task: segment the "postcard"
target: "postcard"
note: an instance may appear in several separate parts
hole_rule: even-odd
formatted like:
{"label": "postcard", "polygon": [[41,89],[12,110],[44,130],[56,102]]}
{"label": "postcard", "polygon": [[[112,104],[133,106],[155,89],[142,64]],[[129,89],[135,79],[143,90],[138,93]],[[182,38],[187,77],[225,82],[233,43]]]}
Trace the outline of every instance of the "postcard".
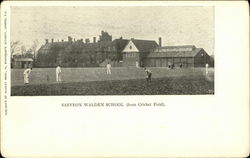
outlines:
{"label": "postcard", "polygon": [[1,6],[1,154],[5,157],[184,157],[246,157],[249,153],[249,10],[247,2],[175,1],[88,1],[82,2],[56,1],[52,2],[44,1],[39,2],[18,1],[14,2],[4,1]]}

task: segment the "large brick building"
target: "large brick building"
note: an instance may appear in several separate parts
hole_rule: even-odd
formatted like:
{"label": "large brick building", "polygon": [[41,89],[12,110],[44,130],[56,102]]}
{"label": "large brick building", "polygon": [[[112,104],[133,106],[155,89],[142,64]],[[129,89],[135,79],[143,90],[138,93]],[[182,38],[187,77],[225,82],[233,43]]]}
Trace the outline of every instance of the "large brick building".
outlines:
{"label": "large brick building", "polygon": [[107,62],[110,62],[113,66],[136,67],[167,67],[175,65],[176,66],[182,65],[182,67],[204,67],[206,63],[210,63],[210,57],[203,48],[197,48],[193,45],[177,46],[161,46],[161,38],[159,38],[159,42],[152,40],[124,39],[122,37],[118,39],[112,40],[112,36],[106,32],[102,31],[97,42],[94,36],[92,44],[89,39],[85,39],[85,43],[82,39],[78,40],[74,40],[70,37],[68,37],[68,41],[59,41],[55,42],[52,38],[50,43],[46,38],[45,43],[38,51],[37,59],[35,65],[38,67],[54,67],[59,64],[65,67],[71,67],[106,66]]}
{"label": "large brick building", "polygon": [[78,67],[93,66],[97,66],[108,58],[112,60],[119,60],[119,52],[112,50],[120,50],[120,46],[124,41],[123,39],[119,39],[112,41],[112,36],[106,32],[102,31],[98,41],[96,41],[96,37],[93,37],[93,41],[92,44],[88,38],[83,41],[84,39],[76,40],[69,36],[67,41],[62,40],[56,42],[52,38],[50,43],[48,39],[45,40],[45,44],[41,46],[41,47],[38,51],[37,59],[35,65],[38,67],[54,67],[59,64],[65,67]]}

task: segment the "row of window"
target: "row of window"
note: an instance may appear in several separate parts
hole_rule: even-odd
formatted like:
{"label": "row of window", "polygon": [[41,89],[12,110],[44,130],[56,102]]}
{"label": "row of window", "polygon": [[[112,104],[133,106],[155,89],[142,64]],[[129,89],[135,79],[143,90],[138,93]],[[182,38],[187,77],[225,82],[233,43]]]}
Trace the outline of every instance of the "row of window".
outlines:
{"label": "row of window", "polygon": [[111,51],[116,51],[116,48],[114,47],[108,47],[108,49],[106,50]]}
{"label": "row of window", "polygon": [[132,52],[127,52],[126,55],[126,57],[135,57],[136,55],[136,53]]}

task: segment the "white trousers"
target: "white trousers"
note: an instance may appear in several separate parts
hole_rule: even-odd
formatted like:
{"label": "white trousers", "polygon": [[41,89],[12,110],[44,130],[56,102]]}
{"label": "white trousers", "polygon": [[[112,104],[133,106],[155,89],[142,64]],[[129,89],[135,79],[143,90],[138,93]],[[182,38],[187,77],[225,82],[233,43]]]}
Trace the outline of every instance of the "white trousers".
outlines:
{"label": "white trousers", "polygon": [[24,74],[24,83],[27,84],[29,83],[29,75],[28,74]]}
{"label": "white trousers", "polygon": [[61,82],[61,73],[56,73],[56,80],[57,82]]}
{"label": "white trousers", "polygon": [[107,74],[111,74],[111,69],[107,69]]}

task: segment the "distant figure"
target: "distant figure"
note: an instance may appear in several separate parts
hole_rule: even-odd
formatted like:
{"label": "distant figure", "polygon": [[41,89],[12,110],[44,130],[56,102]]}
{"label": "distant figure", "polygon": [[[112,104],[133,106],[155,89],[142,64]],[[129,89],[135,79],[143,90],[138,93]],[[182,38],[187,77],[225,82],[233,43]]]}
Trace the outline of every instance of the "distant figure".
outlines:
{"label": "distant figure", "polygon": [[205,66],[206,68],[206,74],[208,74],[208,68],[209,66],[207,62]]}
{"label": "distant figure", "polygon": [[139,68],[139,63],[140,62],[136,61],[136,67]]}
{"label": "distant figure", "polygon": [[180,65],[180,68],[182,68],[182,62]]}
{"label": "distant figure", "polygon": [[107,67],[106,65],[107,69],[107,74],[111,74],[111,65],[108,61]]}
{"label": "distant figure", "polygon": [[171,68],[172,70],[175,66],[173,63],[171,66]]}
{"label": "distant figure", "polygon": [[29,84],[29,77],[32,70],[32,68],[29,68],[25,70],[23,74],[24,76],[24,82],[25,84]]}
{"label": "distant figure", "polygon": [[61,71],[62,73],[61,68],[59,64],[56,68],[56,82],[61,82],[62,81],[61,78]]}
{"label": "distant figure", "polygon": [[47,73],[47,80],[48,84],[50,80],[49,78],[49,75]]}
{"label": "distant figure", "polygon": [[147,82],[149,82],[150,81],[151,83],[151,79],[152,73],[149,69],[145,68],[144,69],[147,75]]}

